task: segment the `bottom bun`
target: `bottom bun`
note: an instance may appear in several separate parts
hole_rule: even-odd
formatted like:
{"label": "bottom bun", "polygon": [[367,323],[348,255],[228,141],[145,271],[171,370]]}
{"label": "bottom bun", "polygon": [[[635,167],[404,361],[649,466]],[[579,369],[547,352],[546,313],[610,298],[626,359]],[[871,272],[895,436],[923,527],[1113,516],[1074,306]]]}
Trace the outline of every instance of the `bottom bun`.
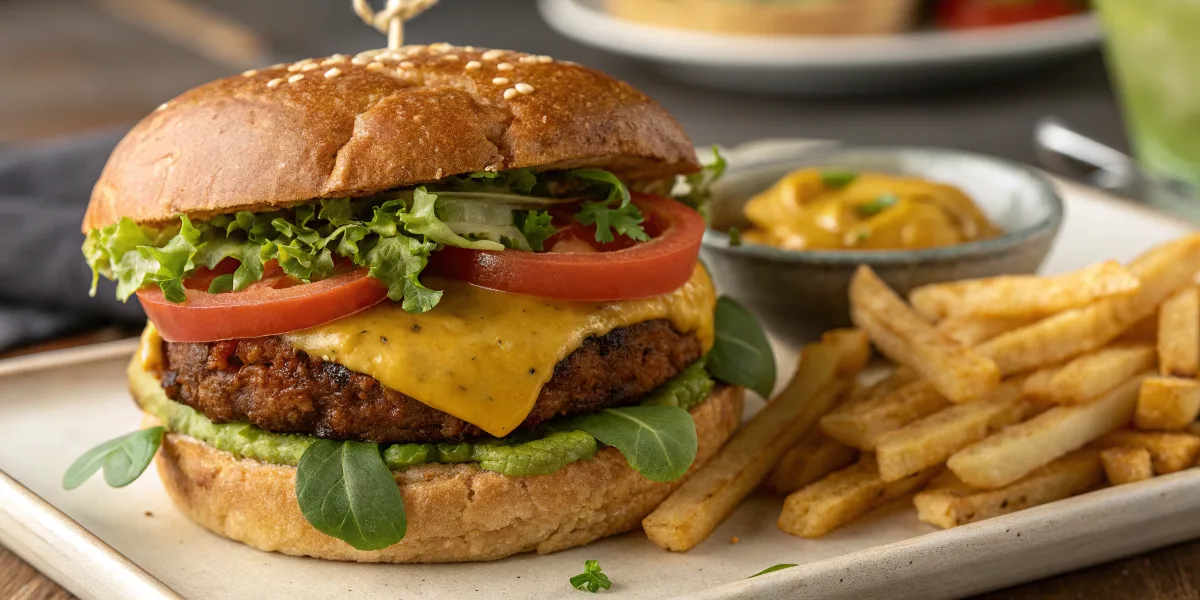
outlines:
{"label": "bottom bun", "polygon": [[[365,562],[426,563],[492,560],[527,551],[547,553],[588,543],[603,537],[632,530],[683,481],[656,483],[633,471],[616,448],[604,447],[591,459],[574,462],[549,475],[514,477],[480,469],[476,464],[427,464],[394,473],[404,500],[408,526],[406,537],[399,543],[379,551],[362,551],[314,529],[300,513],[295,493],[296,467],[273,465],[249,459],[240,459],[186,436],[170,433],[165,436],[156,464],[165,487],[177,506],[192,520],[216,533],[261,550],[328,559]],[[689,474],[709,459],[726,442],[741,420],[743,389],[721,385],[701,404],[692,410],[699,442],[696,459]]]}

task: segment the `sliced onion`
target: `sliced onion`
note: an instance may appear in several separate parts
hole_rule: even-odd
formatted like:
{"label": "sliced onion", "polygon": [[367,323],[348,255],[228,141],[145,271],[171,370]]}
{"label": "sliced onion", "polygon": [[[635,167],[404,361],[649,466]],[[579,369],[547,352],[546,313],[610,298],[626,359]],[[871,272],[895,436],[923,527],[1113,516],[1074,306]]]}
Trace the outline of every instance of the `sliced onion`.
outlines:
{"label": "sliced onion", "polygon": [[502,238],[507,238],[512,248],[518,250],[531,251],[531,247],[522,232],[513,225],[494,225],[465,222],[447,222],[446,225],[455,233],[461,236],[492,241],[503,244]]}
{"label": "sliced onion", "polygon": [[433,191],[440,199],[456,199],[492,203],[498,203],[511,205],[517,208],[542,207],[574,203],[586,199],[585,197],[559,198],[490,192]]}

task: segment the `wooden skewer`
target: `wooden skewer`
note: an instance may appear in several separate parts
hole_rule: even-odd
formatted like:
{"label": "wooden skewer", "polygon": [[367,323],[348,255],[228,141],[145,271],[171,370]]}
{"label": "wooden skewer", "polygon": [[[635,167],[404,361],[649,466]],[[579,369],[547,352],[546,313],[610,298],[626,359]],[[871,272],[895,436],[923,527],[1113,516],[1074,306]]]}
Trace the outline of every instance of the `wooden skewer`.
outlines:
{"label": "wooden skewer", "polygon": [[432,6],[438,0],[388,0],[384,9],[378,12],[374,11],[367,0],[351,0],[354,11],[365,23],[388,35],[388,49],[399,49],[403,44],[403,23]]}

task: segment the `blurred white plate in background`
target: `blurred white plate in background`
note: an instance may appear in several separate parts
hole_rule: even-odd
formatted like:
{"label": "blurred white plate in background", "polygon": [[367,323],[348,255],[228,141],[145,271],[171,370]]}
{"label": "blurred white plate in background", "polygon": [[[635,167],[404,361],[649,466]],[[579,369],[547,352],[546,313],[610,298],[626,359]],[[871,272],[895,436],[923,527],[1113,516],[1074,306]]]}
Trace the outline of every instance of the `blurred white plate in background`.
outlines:
{"label": "blurred white plate in background", "polygon": [[602,8],[602,0],[539,0],[542,15],[553,28],[574,40],[616,53],[647,60],[672,77],[698,85],[752,92],[810,94],[872,93],[920,89],[998,78],[1048,65],[1052,60],[1078,54],[1095,46],[1102,39],[1098,23],[1091,14],[1019,25],[971,31],[925,31],[881,36],[807,37],[728,35],[651,26],[611,17]]}

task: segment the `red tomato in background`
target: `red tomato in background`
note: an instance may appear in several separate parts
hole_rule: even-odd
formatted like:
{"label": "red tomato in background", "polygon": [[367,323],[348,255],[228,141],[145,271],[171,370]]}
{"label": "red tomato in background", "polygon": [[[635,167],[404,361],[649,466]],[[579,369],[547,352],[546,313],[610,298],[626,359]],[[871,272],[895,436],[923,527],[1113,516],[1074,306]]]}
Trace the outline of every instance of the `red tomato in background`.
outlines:
{"label": "red tomato in background", "polygon": [[1009,25],[1058,18],[1087,11],[1087,4],[1079,0],[939,0],[936,9],[936,21],[940,26],[953,29],[965,29]]}

